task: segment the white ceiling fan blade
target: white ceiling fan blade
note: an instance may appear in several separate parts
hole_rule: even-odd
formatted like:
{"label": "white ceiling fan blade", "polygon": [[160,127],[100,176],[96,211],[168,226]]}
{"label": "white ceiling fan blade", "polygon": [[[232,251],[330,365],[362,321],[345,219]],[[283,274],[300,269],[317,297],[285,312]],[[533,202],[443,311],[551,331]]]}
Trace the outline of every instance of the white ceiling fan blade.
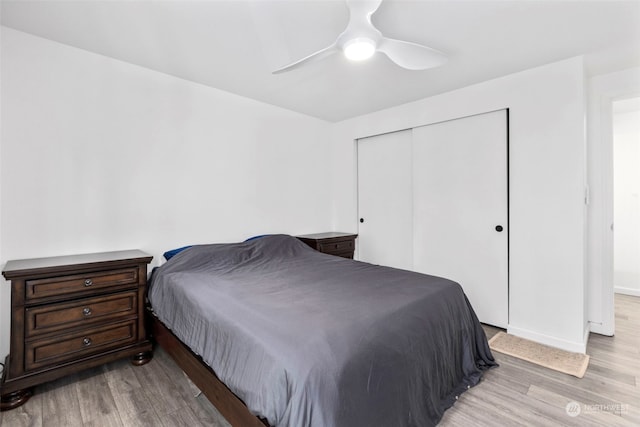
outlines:
{"label": "white ceiling fan blade", "polygon": [[279,74],[285,72],[290,71],[299,67],[304,64],[326,58],[339,50],[335,43],[327,47],[309,55],[297,61],[283,67],[272,72],[272,74]]}
{"label": "white ceiling fan blade", "polygon": [[439,66],[444,64],[447,60],[446,55],[439,51],[419,44],[387,38],[382,38],[378,46],[377,50],[384,53],[394,62],[401,67],[411,70],[422,70]]}

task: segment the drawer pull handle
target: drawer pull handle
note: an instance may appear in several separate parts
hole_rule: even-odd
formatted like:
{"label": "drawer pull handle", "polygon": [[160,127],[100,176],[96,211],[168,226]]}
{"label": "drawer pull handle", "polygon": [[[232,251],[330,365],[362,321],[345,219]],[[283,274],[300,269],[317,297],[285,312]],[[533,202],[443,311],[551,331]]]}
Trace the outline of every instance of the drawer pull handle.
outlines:
{"label": "drawer pull handle", "polygon": [[83,308],[82,312],[84,316],[90,316],[92,313],[92,309],[90,307],[87,307]]}
{"label": "drawer pull handle", "polygon": [[92,286],[93,284],[92,279],[88,278],[90,279],[85,279],[84,282],[84,286],[87,287]]}
{"label": "drawer pull handle", "polygon": [[87,338],[84,338],[82,342],[85,347],[88,346],[90,346],[92,344],[92,340],[90,338],[86,337]]}

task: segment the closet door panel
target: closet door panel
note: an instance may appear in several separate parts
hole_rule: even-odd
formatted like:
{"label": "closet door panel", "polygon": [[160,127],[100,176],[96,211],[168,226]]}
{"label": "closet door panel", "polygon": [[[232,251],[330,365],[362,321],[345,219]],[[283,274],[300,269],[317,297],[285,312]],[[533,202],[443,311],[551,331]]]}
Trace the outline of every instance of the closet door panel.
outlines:
{"label": "closet door panel", "polygon": [[359,214],[358,245],[358,259],[362,261],[404,269],[412,269],[412,224],[413,220],[412,207],[412,165],[411,154],[412,144],[411,129],[361,139],[357,141],[358,159],[358,210]]}
{"label": "closet door panel", "polygon": [[414,269],[419,272],[449,278],[460,283],[481,321],[505,328],[508,322],[508,259],[507,138],[506,110],[502,110],[421,127],[413,129],[413,245]]}

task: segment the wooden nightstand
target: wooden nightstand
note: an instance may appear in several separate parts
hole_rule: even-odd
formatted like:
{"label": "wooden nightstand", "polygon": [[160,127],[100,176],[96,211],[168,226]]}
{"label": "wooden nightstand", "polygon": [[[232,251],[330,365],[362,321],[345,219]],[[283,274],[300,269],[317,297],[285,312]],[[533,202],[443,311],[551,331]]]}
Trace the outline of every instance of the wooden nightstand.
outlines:
{"label": "wooden nightstand", "polygon": [[355,240],[358,234],[335,232],[324,232],[326,233],[321,233],[296,236],[297,238],[313,248],[321,252],[346,258],[353,259],[355,247]]}
{"label": "wooden nightstand", "polygon": [[11,282],[11,330],[10,353],[6,361],[0,389],[0,410],[4,411],[20,406],[28,400],[33,386],[92,367],[130,356],[134,365],[142,365],[152,359],[152,347],[145,330],[144,315],[144,302],[146,293],[147,265],[153,257],[138,250],[69,256],[8,261],[2,274]]}

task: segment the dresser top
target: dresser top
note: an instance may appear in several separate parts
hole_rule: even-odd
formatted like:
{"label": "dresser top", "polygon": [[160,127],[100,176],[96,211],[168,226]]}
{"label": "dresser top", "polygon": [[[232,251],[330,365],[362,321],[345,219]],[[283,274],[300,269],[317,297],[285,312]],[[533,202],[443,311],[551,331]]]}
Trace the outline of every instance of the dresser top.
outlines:
{"label": "dresser top", "polygon": [[2,273],[6,279],[10,279],[38,273],[45,271],[58,272],[63,272],[69,270],[75,270],[82,267],[89,268],[103,265],[107,267],[125,263],[142,262],[147,263],[151,261],[153,257],[145,252],[138,250],[126,250],[119,251],[83,254],[29,259],[15,260],[11,260],[7,262]]}
{"label": "dresser top", "polygon": [[323,239],[338,238],[353,237],[353,238],[357,237],[357,233],[334,232],[325,232],[321,233],[317,233],[313,234],[301,235],[295,237],[306,239],[313,239],[318,240]]}

